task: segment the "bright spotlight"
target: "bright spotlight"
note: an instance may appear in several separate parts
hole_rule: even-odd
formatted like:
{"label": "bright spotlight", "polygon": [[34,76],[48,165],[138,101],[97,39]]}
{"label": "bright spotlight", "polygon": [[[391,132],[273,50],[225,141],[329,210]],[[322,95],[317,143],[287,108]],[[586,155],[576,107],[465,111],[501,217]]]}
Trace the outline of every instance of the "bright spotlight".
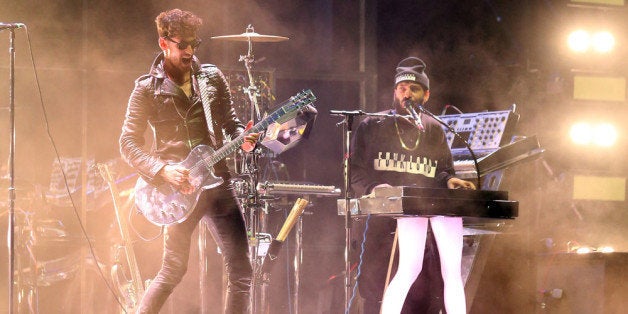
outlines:
{"label": "bright spotlight", "polygon": [[580,145],[587,145],[591,144],[602,147],[611,147],[616,143],[618,136],[617,130],[611,123],[601,123],[593,125],[584,122],[573,124],[570,130],[570,136],[573,143]]}
{"label": "bright spotlight", "polygon": [[577,123],[572,126],[570,132],[570,136],[573,142],[579,145],[585,145],[589,144],[592,140],[592,136],[591,127],[588,123]]}
{"label": "bright spotlight", "polygon": [[601,31],[594,34],[591,38],[591,44],[594,50],[600,53],[608,53],[613,49],[615,44],[615,40],[614,36],[610,33],[605,31]]}
{"label": "bright spotlight", "polygon": [[593,131],[594,135],[594,143],[599,146],[609,147],[614,145],[616,141],[618,136],[617,131],[614,126],[608,123],[603,123],[596,126]]}
{"label": "bright spotlight", "polygon": [[576,30],[571,33],[568,37],[568,44],[571,50],[581,53],[587,51],[589,47],[590,36],[588,32],[584,30]]}
{"label": "bright spotlight", "polygon": [[583,53],[588,51],[591,49],[599,53],[608,53],[612,51],[615,45],[615,37],[609,31],[600,31],[593,33],[591,33],[585,30],[575,30],[568,37],[568,45],[571,50],[578,53]]}

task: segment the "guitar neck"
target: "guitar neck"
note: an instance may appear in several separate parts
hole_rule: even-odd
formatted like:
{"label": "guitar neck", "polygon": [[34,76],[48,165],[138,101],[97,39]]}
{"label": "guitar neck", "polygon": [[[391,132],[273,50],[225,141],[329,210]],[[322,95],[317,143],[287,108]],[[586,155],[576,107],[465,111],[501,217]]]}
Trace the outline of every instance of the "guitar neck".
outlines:
{"label": "guitar neck", "polygon": [[258,133],[264,130],[272,123],[278,120],[282,116],[288,112],[284,108],[284,106],[266,117],[266,118],[259,122],[250,129],[244,132],[234,140],[226,144],[219,149],[211,156],[205,161],[209,166],[213,166],[218,162],[234,152],[243,144],[247,135],[251,133]]}

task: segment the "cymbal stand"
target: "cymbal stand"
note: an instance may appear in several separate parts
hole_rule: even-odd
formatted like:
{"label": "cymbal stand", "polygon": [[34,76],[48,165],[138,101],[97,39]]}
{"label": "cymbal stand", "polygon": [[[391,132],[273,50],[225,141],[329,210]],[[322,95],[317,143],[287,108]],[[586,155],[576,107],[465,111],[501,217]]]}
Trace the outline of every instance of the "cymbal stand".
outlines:
{"label": "cymbal stand", "polygon": [[[260,232],[266,232],[266,219],[262,218],[262,205],[260,201],[260,196],[257,187],[259,180],[259,158],[261,154],[261,148],[257,147],[249,154],[250,158],[243,158],[243,172],[248,178],[248,193],[246,196],[245,209],[248,209],[249,217],[249,233],[251,249],[251,263],[255,274],[258,268],[262,266],[263,258],[259,256]],[[251,105],[250,118],[254,124],[261,119],[258,102],[259,90],[255,84],[252,72],[252,64],[254,64],[254,57],[252,53],[252,41],[250,37],[247,40],[247,54],[240,56],[239,61],[243,61],[246,69],[249,82],[249,86],[243,88],[249,99]],[[266,304],[266,291],[268,284],[267,280],[261,279],[259,283],[254,275],[251,296],[251,313],[257,313],[258,308],[264,311]],[[246,30],[247,33],[254,32],[253,26],[249,25]],[[258,295],[258,286],[260,290]]]}
{"label": "cymbal stand", "polygon": [[[248,214],[248,228],[251,262],[253,269],[253,273],[256,274],[258,269],[262,266],[263,256],[260,256],[260,242],[264,236],[263,232],[267,232],[267,219],[263,216],[266,214],[261,203],[261,198],[257,190],[257,186],[259,181],[259,159],[261,152],[261,148],[255,148],[254,151],[248,154],[250,158],[243,159],[243,173],[247,178],[246,191],[243,204],[245,210]],[[267,282],[266,278],[257,278],[253,276],[253,287],[251,293],[251,313],[257,313],[257,308],[264,309],[265,307]],[[260,288],[259,295],[257,289]]]}
{"label": "cymbal stand", "polygon": [[[250,118],[254,124],[261,119],[259,107],[258,103],[259,91],[254,82],[251,70],[254,62],[254,57],[252,53],[252,41],[250,36],[247,41],[248,46],[247,55],[241,55],[239,61],[243,61],[246,69],[249,82],[249,86],[243,88],[244,92],[248,97],[251,103],[251,112]],[[245,32],[250,33],[254,33],[254,28],[249,24]]]}

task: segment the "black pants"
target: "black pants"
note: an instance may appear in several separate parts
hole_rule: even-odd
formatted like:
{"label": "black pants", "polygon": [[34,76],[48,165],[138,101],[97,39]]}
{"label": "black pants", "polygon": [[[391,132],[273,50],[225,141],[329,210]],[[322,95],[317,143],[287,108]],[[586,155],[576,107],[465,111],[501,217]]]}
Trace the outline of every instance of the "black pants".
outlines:
{"label": "black pants", "polygon": [[140,304],[139,313],[158,313],[168,297],[176,286],[180,283],[187,270],[192,234],[201,219],[208,222],[210,232],[221,250],[227,276],[227,290],[225,306],[225,313],[248,313],[249,298],[251,285],[252,270],[249,259],[247,234],[244,220],[231,185],[226,183],[219,187],[203,192],[193,213],[183,222],[168,226],[165,233],[162,265],[160,270],[149,286]]}

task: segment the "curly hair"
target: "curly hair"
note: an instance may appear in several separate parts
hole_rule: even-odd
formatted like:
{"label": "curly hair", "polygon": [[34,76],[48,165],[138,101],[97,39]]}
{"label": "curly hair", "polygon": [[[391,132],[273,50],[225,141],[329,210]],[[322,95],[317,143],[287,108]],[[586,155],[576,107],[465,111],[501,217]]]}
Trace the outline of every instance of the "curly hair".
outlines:
{"label": "curly hair", "polygon": [[191,12],[178,9],[174,9],[162,12],[156,17],[155,21],[158,33],[160,37],[172,37],[179,36],[183,37],[194,36],[202,24],[202,19]]}

